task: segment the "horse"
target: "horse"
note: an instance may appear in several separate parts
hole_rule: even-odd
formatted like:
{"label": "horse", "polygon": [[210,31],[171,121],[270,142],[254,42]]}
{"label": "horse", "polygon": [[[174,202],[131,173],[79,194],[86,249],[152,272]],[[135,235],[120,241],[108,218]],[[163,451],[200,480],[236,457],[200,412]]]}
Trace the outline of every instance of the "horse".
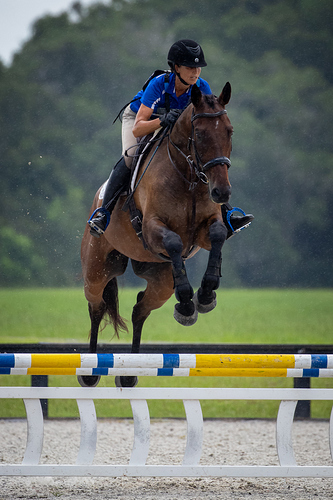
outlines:
{"label": "horse", "polygon": [[[232,142],[233,129],[225,108],[231,98],[231,84],[227,82],[219,96],[203,95],[197,86],[193,86],[190,102],[155,150],[151,150],[140,169],[136,186],[132,194],[135,205],[142,215],[142,239],[134,230],[129,213],[123,209],[127,198],[126,193],[120,196],[112,213],[109,226],[100,238],[92,237],[87,224],[82,240],[81,257],[85,296],[88,302],[91,325],[89,352],[97,353],[97,341],[100,323],[107,314],[117,336],[121,330],[127,330],[126,322],[119,313],[117,277],[124,273],[130,258],[135,275],[147,280],[146,290],[139,292],[132,313],[132,325],[133,333],[131,353],[139,353],[143,326],[151,311],[160,308],[174,293],[177,300],[174,311],[174,319],[187,327],[195,323],[199,313],[207,313],[216,307],[216,290],[220,285],[222,254],[222,247],[227,237],[227,229],[222,219],[221,205],[228,202],[231,195],[231,186],[228,175]],[[199,289],[195,294],[187,276],[185,261],[202,248],[209,251],[207,267]],[[99,382],[99,376],[86,376],[80,378],[81,385],[94,386]],[[134,386],[137,382],[136,377],[120,377],[115,385]],[[90,215],[101,205],[100,187],[96,194],[91,209]]]}

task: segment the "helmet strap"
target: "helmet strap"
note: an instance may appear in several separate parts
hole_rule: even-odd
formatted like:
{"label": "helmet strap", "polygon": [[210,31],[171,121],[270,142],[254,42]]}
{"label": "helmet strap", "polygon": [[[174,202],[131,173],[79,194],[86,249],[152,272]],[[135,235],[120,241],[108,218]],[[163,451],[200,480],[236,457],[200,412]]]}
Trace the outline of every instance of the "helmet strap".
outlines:
{"label": "helmet strap", "polygon": [[179,72],[176,71],[175,67],[173,68],[175,73],[183,85],[185,85],[189,87],[191,85],[189,84],[181,77]]}

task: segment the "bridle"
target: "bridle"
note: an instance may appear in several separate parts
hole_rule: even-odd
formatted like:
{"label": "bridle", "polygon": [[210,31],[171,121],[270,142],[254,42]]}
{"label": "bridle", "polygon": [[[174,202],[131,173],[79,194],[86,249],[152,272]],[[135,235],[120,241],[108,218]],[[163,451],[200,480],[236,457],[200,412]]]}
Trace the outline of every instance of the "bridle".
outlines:
{"label": "bridle", "polygon": [[225,156],[217,157],[203,164],[197,149],[195,137],[195,132],[194,121],[199,118],[212,118],[227,114],[227,111],[224,109],[214,113],[202,113],[194,114],[194,110],[193,108],[191,119],[191,135],[188,140],[188,150],[191,151],[191,147],[193,147],[195,158],[195,162],[192,158],[191,154],[187,155],[171,140],[170,135],[168,137],[168,153],[169,159],[172,164],[181,175],[190,185],[189,189],[193,189],[197,184],[199,182],[191,182],[186,179],[173,162],[169,147],[169,141],[175,149],[184,157],[189,165],[191,170],[193,169],[199,180],[208,185],[208,179],[206,175],[207,170],[216,166],[225,164],[229,170],[231,163],[229,158]]}
{"label": "bridle", "polygon": [[205,173],[209,169],[217,165],[222,164],[226,164],[229,169],[231,165],[230,159],[225,156],[215,158],[211,160],[204,164],[203,165],[196,147],[195,139],[193,138],[195,134],[194,121],[199,118],[212,118],[226,114],[227,114],[227,110],[221,110],[217,112],[213,113],[204,113],[194,114],[194,109],[192,112],[191,123],[192,125],[191,138],[189,138],[189,143],[188,148],[190,149],[192,143],[194,148],[197,165],[201,167],[200,171]]}

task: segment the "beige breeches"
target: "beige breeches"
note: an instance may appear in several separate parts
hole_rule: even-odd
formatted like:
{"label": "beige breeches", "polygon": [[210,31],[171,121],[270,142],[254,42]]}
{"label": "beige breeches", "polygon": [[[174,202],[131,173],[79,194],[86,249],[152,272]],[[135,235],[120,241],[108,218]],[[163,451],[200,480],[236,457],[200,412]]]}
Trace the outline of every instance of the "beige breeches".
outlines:
{"label": "beige breeches", "polygon": [[132,156],[134,156],[136,152],[137,144],[137,140],[134,136],[132,131],[136,117],[136,113],[131,110],[129,104],[125,109],[122,119],[122,156],[127,151],[128,156],[124,156],[126,165],[130,168],[132,163]]}

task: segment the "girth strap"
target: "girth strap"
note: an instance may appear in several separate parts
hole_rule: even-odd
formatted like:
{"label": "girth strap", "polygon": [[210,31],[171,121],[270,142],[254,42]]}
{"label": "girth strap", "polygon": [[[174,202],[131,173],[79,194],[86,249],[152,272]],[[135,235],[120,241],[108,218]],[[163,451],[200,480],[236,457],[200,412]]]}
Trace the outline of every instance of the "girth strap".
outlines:
{"label": "girth strap", "polygon": [[142,242],[145,249],[147,248],[147,246],[142,233],[142,227],[143,217],[141,211],[136,207],[133,196],[127,199],[131,222],[132,226],[136,233],[138,237]]}

